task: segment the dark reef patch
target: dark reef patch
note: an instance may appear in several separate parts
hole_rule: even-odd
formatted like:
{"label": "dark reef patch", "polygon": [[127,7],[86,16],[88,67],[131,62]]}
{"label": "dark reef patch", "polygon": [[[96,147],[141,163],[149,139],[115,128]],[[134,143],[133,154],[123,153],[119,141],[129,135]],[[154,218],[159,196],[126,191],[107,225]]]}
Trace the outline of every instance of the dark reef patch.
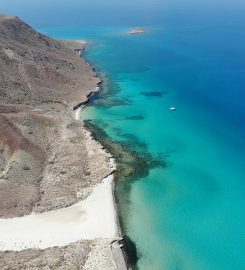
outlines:
{"label": "dark reef patch", "polygon": [[125,256],[127,261],[127,265],[130,267],[132,267],[136,270],[135,267],[139,258],[138,251],[137,253],[137,248],[135,244],[128,235],[124,235],[123,240],[124,245],[123,250],[126,256]]}
{"label": "dark reef patch", "polygon": [[106,95],[107,94],[100,95],[100,93],[96,93],[89,99],[88,106],[106,107],[121,106],[128,106],[132,105],[132,100],[118,96]]}
{"label": "dark reef patch", "polygon": [[151,169],[158,167],[166,167],[166,162],[164,158],[160,155],[154,156],[147,151],[147,147],[144,143],[139,141],[134,135],[130,134],[121,134],[118,130],[118,135],[127,140],[122,142],[117,141],[113,141],[104,130],[97,125],[90,121],[85,121],[85,125],[91,132],[94,138],[100,142],[114,157],[117,163],[116,179],[123,180],[128,177],[138,180],[140,178],[148,176]]}
{"label": "dark reef patch", "polygon": [[148,97],[156,97],[160,98],[164,95],[168,93],[167,91],[159,92],[161,91],[152,91],[150,92],[140,92],[141,95]]}
{"label": "dark reef patch", "polygon": [[140,115],[137,115],[133,116],[128,116],[123,119],[125,120],[143,120],[146,118],[144,116]]}
{"label": "dark reef patch", "polygon": [[120,97],[116,97],[104,96],[103,99],[101,99],[94,104],[97,106],[105,106],[109,107],[118,106],[128,106],[132,105],[132,101],[128,99]]}
{"label": "dark reef patch", "polygon": [[128,106],[132,105],[133,101],[131,99],[117,95],[121,92],[121,88],[113,81],[119,81],[116,79],[110,78],[107,74],[99,73],[98,75],[100,78],[102,82],[99,86],[100,87],[100,91],[93,94],[89,99],[86,105],[89,106],[103,107],[124,106]]}
{"label": "dark reef patch", "polygon": [[[117,183],[116,187],[115,198],[117,205],[119,220],[121,227],[123,233],[128,234],[124,222],[129,216],[131,212],[127,208],[130,204],[130,200],[129,196],[132,185],[132,183],[148,176],[151,169],[159,167],[166,167],[167,165],[165,158],[160,154],[154,156],[147,151],[147,146],[144,142],[139,141],[137,137],[131,134],[127,134],[121,133],[119,129],[117,130],[118,136],[122,137],[125,141],[113,141],[101,127],[101,123],[95,123],[92,121],[85,121],[85,126],[92,134],[94,138],[98,141],[112,154],[116,161],[117,165],[117,169],[115,173],[115,179]],[[139,253],[134,242],[125,234],[124,241],[124,251],[126,254],[127,262],[131,269],[137,270],[137,262],[139,257]],[[118,194],[125,194],[122,199]]]}

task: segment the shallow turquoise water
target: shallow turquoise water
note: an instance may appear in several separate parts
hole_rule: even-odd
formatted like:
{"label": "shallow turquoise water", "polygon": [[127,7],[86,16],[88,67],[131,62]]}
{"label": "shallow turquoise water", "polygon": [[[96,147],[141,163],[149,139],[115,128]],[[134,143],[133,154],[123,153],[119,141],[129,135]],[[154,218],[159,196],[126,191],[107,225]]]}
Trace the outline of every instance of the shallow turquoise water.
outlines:
{"label": "shallow turquoise water", "polygon": [[[140,257],[137,265],[140,270],[152,269],[221,270],[232,269],[241,270],[245,269],[245,214],[244,207],[245,175],[244,168],[245,146],[244,138],[245,132],[245,108],[243,102],[245,95],[244,91],[245,81],[244,49],[245,37],[237,34],[243,29],[232,28],[195,21],[186,25],[170,23],[163,27],[149,27],[149,32],[140,36],[129,36],[124,34],[125,28],[93,28],[85,30],[78,27],[49,28],[42,31],[56,37],[65,38],[78,38],[82,36],[92,41],[85,56],[93,63],[98,70],[110,79],[109,86],[115,90],[103,95],[84,111],[83,118],[92,120],[106,131],[114,140],[145,143],[147,150],[154,156],[160,155],[166,158],[167,168],[153,168],[146,178],[128,183],[119,183],[118,188],[118,195],[121,206],[125,211],[123,215],[126,232],[136,244]],[[170,106],[176,106],[176,111],[169,111]],[[125,193],[125,185],[130,186]]]}

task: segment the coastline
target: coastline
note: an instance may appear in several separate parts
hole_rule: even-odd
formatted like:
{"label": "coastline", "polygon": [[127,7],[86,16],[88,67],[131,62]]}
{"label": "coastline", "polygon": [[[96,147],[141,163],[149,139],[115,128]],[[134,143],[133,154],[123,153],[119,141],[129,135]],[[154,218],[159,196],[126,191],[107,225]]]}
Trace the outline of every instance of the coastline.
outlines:
{"label": "coastline", "polygon": [[[0,56],[1,63],[7,60],[10,68],[0,70],[4,78],[14,75],[13,82],[17,81],[14,87],[8,88],[8,80],[4,81],[7,90],[1,104],[0,122],[2,127],[0,134],[1,184],[1,192],[2,202],[0,212],[0,269],[43,268],[43,265],[65,269],[77,268],[90,269],[127,269],[124,259],[113,258],[114,250],[112,243],[119,240],[120,231],[117,220],[117,215],[115,203],[113,174],[115,170],[115,162],[110,153],[99,143],[95,140],[83,121],[78,121],[81,111],[81,106],[87,104],[92,94],[99,91],[100,80],[92,67],[87,63],[82,55],[84,48],[84,42],[74,41],[61,42],[38,33],[32,28],[17,17],[9,17],[2,15],[0,19],[0,27],[3,34],[0,40],[0,48],[3,52]],[[115,254],[123,254],[120,248]],[[8,44],[11,49],[5,49]],[[36,73],[33,77],[33,69]]]}
{"label": "coastline", "polygon": [[[108,165],[113,168],[113,171],[110,176],[111,176],[109,186],[110,184],[110,189],[109,191],[112,199],[111,202],[112,209],[114,217],[114,225],[116,228],[116,233],[114,237],[111,242],[110,246],[113,256],[114,261],[118,270],[124,270],[131,269],[127,264],[126,256],[128,255],[123,250],[123,237],[119,218],[119,214],[117,205],[116,201],[115,190],[115,176],[114,176],[116,169],[116,160],[115,160],[112,155],[109,160]],[[99,91],[99,86],[97,86],[95,91],[90,91],[92,92],[88,95],[88,99],[83,103],[80,103],[80,107],[78,103],[78,105],[74,107],[74,116],[75,120],[81,121],[82,106],[87,106],[85,105],[89,102],[89,98],[95,93]],[[97,140],[94,138],[92,133],[89,129],[85,127],[89,134],[97,143],[100,147],[104,149],[103,145]],[[103,150],[107,153],[109,153],[107,149]],[[100,85],[103,82],[101,81]]]}
{"label": "coastline", "polygon": [[[109,152],[95,139],[90,131],[83,125],[83,130],[85,134],[87,147],[89,148],[91,144],[96,145],[96,149],[104,153],[107,158],[106,162],[110,173],[102,178],[100,183],[95,184],[91,183],[91,186],[87,189],[83,190],[84,195],[78,197],[85,197],[85,198],[70,206],[41,213],[32,213],[28,215],[6,219],[0,218],[1,235],[0,246],[0,252],[22,252],[29,249],[39,249],[44,250],[51,248],[69,246],[80,241],[94,240],[101,239],[107,240],[103,245],[109,245],[117,269],[124,270],[128,269],[121,244],[122,238],[115,197],[115,187],[114,174],[116,170],[116,162]],[[73,107],[72,118],[76,121],[83,123],[80,119],[82,108],[89,102],[89,98],[95,93],[99,91],[99,86],[96,86],[87,96],[86,100]],[[72,106],[69,111],[71,112]],[[18,230],[14,229],[18,227]]]}
{"label": "coastline", "polygon": [[[86,129],[86,141],[89,145],[93,144],[108,157],[107,164],[110,173],[102,178],[100,183],[90,187],[84,200],[81,200],[77,203],[67,207],[46,212],[40,213],[33,213],[29,215],[7,219],[0,218],[1,235],[0,248],[1,251],[10,250],[18,251],[30,248],[40,248],[42,249],[55,246],[63,246],[81,240],[90,240],[100,238],[116,240],[120,237],[120,228],[117,217],[114,194],[114,183],[115,161],[108,153],[99,142],[95,141],[90,132]],[[79,121],[82,108],[81,106],[74,111],[74,118]],[[69,231],[76,231],[75,234],[69,233]],[[66,222],[71,219],[72,224]],[[18,227],[18,231],[14,230]]]}
{"label": "coastline", "polygon": [[[116,228],[115,239],[121,237],[121,229],[118,217],[117,208],[115,197],[115,180],[114,173],[116,170],[116,162],[115,160],[112,156],[109,158],[108,165],[113,170],[111,174],[103,179],[105,182],[108,177],[109,184],[110,186],[110,190],[107,191],[110,193],[113,214],[114,220],[114,225]],[[80,106],[75,110],[74,111],[74,116],[75,120],[81,121],[80,119],[82,111],[82,106]],[[87,130],[90,137],[94,139],[91,132],[87,129],[85,130]],[[103,147],[99,142],[95,140],[97,144],[98,144],[100,148],[104,148]],[[96,92],[92,91],[90,95],[90,96],[94,93]],[[108,152],[105,148],[105,153],[109,153]],[[98,90],[99,92],[99,88],[97,88]],[[89,102],[89,97],[88,100]]]}

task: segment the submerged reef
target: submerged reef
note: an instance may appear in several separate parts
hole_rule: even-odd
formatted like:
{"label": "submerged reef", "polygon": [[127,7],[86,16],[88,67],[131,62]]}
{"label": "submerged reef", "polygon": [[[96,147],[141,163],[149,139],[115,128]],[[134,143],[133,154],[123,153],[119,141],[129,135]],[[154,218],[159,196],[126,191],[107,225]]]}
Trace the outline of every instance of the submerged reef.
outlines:
{"label": "submerged reef", "polygon": [[147,146],[143,143],[139,141],[136,137],[131,134],[120,134],[127,140],[122,142],[117,141],[113,141],[104,130],[90,120],[85,121],[85,125],[89,131],[93,134],[93,137],[97,140],[112,154],[116,161],[117,165],[116,179],[122,181],[120,180],[125,180],[128,178],[136,180],[149,175],[149,170],[158,167],[166,167],[167,165],[165,159],[160,155],[154,156],[147,151]]}
{"label": "submerged reef", "polygon": [[160,98],[164,95],[168,93],[167,91],[162,92],[158,91],[150,91],[148,92],[140,92],[141,95],[148,97],[158,97]]}
{"label": "submerged reef", "polygon": [[[151,169],[158,167],[166,167],[167,165],[165,158],[160,155],[154,156],[147,151],[147,145],[138,140],[137,137],[131,134],[121,134],[119,129],[116,131],[120,137],[123,137],[127,141],[113,141],[107,133],[98,125],[88,120],[85,123],[86,128],[91,132],[95,140],[99,141],[102,145],[104,147],[112,154],[116,161],[117,169],[114,175],[117,183],[115,197],[117,204],[118,215],[122,231],[124,234],[124,246],[123,250],[126,256],[128,266],[132,269],[137,270],[137,262],[140,256],[140,253],[136,245],[127,235],[125,225],[123,221],[127,218],[129,211],[125,211],[125,204],[129,206],[129,196],[131,188],[133,182],[148,176]],[[119,193],[123,193],[124,195],[123,202],[121,200]],[[119,184],[123,181],[123,185]],[[121,207],[123,203],[124,207]]]}

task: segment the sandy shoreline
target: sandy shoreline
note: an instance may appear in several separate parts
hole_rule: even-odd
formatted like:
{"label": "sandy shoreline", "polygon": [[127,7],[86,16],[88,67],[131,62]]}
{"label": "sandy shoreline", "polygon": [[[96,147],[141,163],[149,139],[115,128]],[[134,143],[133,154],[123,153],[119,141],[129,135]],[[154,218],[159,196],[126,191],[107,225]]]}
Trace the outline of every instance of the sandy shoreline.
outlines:
{"label": "sandy shoreline", "polygon": [[18,251],[29,248],[39,248],[43,249],[48,247],[57,246],[62,246],[81,240],[90,240],[98,238],[114,238],[117,234],[117,227],[115,223],[115,215],[112,194],[112,186],[113,176],[111,175],[104,179],[102,183],[97,185],[92,192],[85,200],[66,208],[51,211],[39,214],[33,214],[22,217],[7,219],[0,219],[0,225],[1,229],[0,234],[0,250],[13,250]]}
{"label": "sandy shoreline", "polygon": [[[125,255],[122,249],[123,245],[121,242],[122,238],[122,235],[120,223],[118,218],[117,207],[115,199],[115,186],[114,177],[113,173],[109,176],[110,178],[111,176],[109,186],[110,184],[110,191],[109,189],[110,194],[106,197],[111,199],[107,206],[110,213],[111,215],[113,212],[113,216],[114,220],[112,222],[111,226],[113,226],[116,228],[116,232],[112,240],[112,236],[111,238],[111,242],[110,247],[115,265],[118,270],[126,270],[128,269],[125,257]],[[80,120],[81,113],[82,111],[82,105],[75,110],[74,116],[76,120]],[[116,164],[115,160],[112,156],[109,160],[108,165],[112,168],[116,169]],[[99,89],[97,86],[96,90],[98,91]],[[98,141],[96,143],[100,144]]]}
{"label": "sandy shoreline", "polygon": [[[70,243],[81,240],[89,240],[99,238],[109,238],[113,239],[119,236],[119,230],[117,220],[117,216],[113,194],[113,173],[105,178],[93,188],[92,193],[84,200],[69,207],[38,214],[34,214],[8,219],[0,219],[0,250],[13,250],[17,251],[30,248],[39,248],[43,249],[48,247],[57,246],[63,246]],[[81,107],[79,107],[75,112],[75,119],[80,120]],[[109,162],[111,167],[115,166],[114,160],[111,158]]]}
{"label": "sandy shoreline", "polygon": [[[115,237],[118,238],[122,237],[122,235],[120,223],[118,218],[117,207],[115,197],[115,187],[114,174],[111,174],[112,178],[111,183],[111,188],[110,192],[112,197],[112,201],[111,203],[113,208],[114,218],[114,226],[116,226],[116,233]],[[74,117],[75,119],[80,121],[82,110],[83,107],[81,106],[74,111]],[[116,170],[116,162],[114,158],[112,156],[110,159],[109,157],[109,162],[108,162],[110,167],[114,169],[112,170]],[[99,91],[99,87],[96,87],[96,91]],[[99,144],[100,144],[98,141],[96,142]],[[91,93],[93,93],[92,91]]]}

